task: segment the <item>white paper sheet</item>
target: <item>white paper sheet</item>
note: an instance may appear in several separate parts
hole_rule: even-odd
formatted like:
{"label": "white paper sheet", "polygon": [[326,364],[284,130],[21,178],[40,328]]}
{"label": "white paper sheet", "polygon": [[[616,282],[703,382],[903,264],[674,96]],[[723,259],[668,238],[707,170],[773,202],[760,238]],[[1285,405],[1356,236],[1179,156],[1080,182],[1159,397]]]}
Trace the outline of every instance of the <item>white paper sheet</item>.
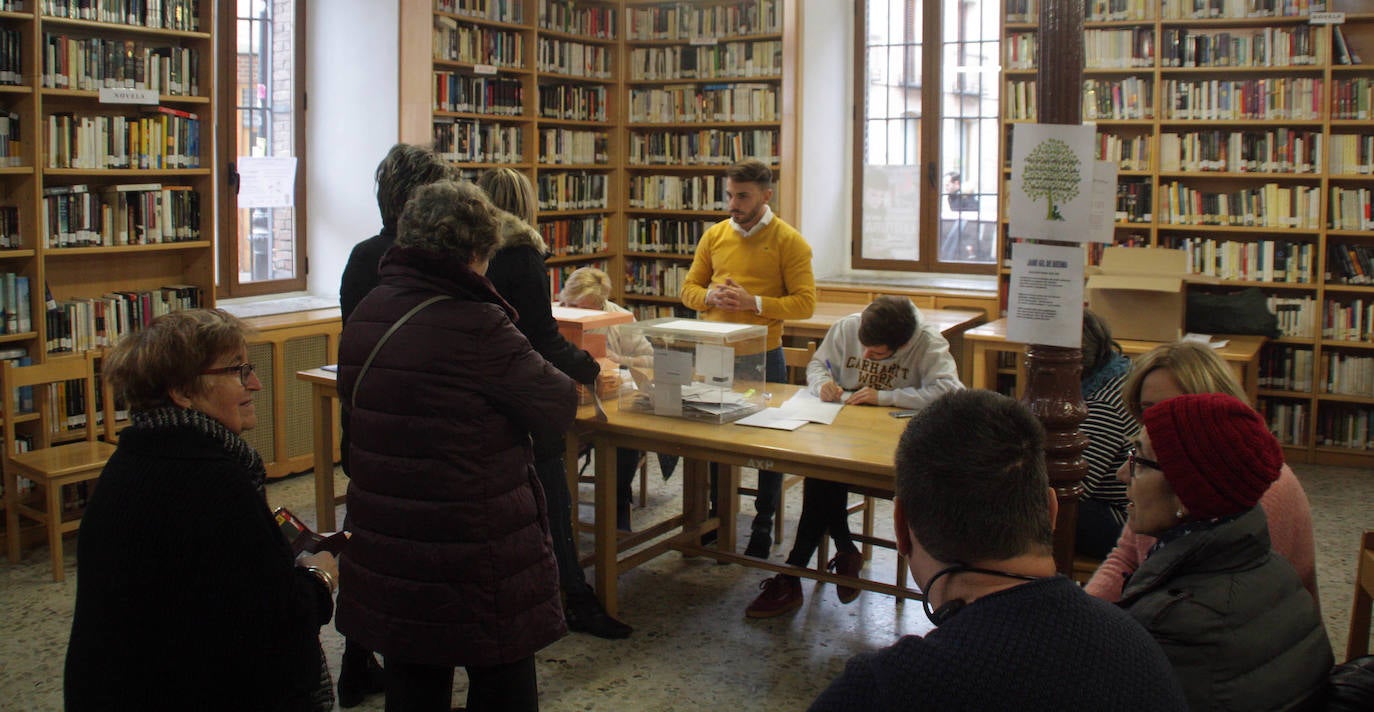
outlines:
{"label": "white paper sheet", "polygon": [[261,208],[292,207],[294,203],[295,181],[298,160],[294,157],[274,157],[238,156],[236,167],[240,180],[235,208]]}
{"label": "white paper sheet", "polygon": [[1012,237],[1083,242],[1090,236],[1089,218],[1092,211],[1092,186],[1095,159],[1093,153],[1095,130],[1091,125],[1015,124],[1013,133],[1012,179],[1007,185],[1010,217],[1009,232]]}
{"label": "white paper sheet", "polygon": [[755,327],[755,325],[680,319],[659,324],[654,328],[676,330],[707,334],[728,334]]}
{"label": "white paper sheet", "polygon": [[799,390],[778,408],[793,417],[827,425],[832,424],[844,406],[844,402],[826,402],[806,390]]}
{"label": "white paper sheet", "polygon": [[794,418],[790,413],[780,408],[767,408],[756,413],[736,421],[736,424],[749,426],[770,428],[791,431],[795,430],[807,424],[809,421],[805,419]]}
{"label": "white paper sheet", "polygon": [[708,384],[728,388],[732,385],[734,372],[734,349],[730,347],[705,344],[697,344],[695,349],[696,355],[695,369],[697,374],[703,377]]}
{"label": "white paper sheet", "polygon": [[654,349],[654,382],[656,386],[668,384],[687,385],[693,383],[693,374],[692,353],[662,349]]}
{"label": "white paper sheet", "polygon": [[1081,346],[1083,298],[1084,249],[1076,246],[1067,247],[1019,242],[1012,245],[1012,270],[1007,317],[1007,340],[1011,342],[1077,348]]}

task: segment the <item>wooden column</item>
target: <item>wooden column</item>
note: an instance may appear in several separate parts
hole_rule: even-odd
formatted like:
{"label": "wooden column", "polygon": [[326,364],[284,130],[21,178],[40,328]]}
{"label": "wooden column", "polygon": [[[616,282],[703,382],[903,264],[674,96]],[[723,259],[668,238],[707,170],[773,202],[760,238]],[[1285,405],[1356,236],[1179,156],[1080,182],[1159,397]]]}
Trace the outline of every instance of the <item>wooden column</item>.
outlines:
{"label": "wooden column", "polygon": [[[1024,397],[1032,411],[1043,423],[1047,431],[1047,460],[1050,483],[1058,495],[1059,511],[1055,525],[1054,552],[1058,570],[1068,576],[1072,573],[1078,498],[1082,491],[1081,482],[1089,468],[1081,454],[1088,440],[1077,427],[1088,414],[1080,392],[1082,359],[1080,350],[1031,343],[1026,352],[1027,386]],[[1039,51],[1036,94],[1040,123],[1077,125],[1081,123],[1084,5],[1082,0],[1041,0],[1039,20]]]}

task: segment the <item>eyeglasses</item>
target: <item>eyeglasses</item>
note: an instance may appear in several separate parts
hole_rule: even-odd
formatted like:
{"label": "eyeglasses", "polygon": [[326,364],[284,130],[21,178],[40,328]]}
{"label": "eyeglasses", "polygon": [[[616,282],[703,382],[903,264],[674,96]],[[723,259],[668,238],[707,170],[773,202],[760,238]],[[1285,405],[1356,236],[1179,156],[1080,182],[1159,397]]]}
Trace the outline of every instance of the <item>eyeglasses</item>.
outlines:
{"label": "eyeglasses", "polygon": [[1158,462],[1139,456],[1138,452],[1136,448],[1132,448],[1128,453],[1129,473],[1132,479],[1138,476],[1137,466],[1157,470],[1163,472]]}
{"label": "eyeglasses", "polygon": [[255,365],[251,363],[243,363],[244,364],[209,369],[202,371],[202,375],[207,375],[231,373],[237,373],[242,386],[247,386],[250,378],[255,372]]}

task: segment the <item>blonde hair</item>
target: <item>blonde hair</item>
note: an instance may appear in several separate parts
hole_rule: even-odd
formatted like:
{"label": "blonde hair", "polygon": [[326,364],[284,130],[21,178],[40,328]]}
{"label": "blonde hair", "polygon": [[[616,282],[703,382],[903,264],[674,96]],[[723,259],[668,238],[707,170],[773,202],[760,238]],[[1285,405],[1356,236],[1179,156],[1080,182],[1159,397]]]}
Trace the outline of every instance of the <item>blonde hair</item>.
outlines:
{"label": "blonde hair", "polygon": [[571,304],[577,302],[590,295],[596,295],[602,300],[603,304],[609,299],[612,287],[611,278],[603,271],[593,267],[584,267],[576,270],[569,275],[560,294],[560,301],[565,304]]}
{"label": "blonde hair", "polygon": [[1191,342],[1176,342],[1161,345],[1135,359],[1131,372],[1122,387],[1122,398],[1129,412],[1138,420],[1142,417],[1141,393],[1144,379],[1155,370],[1166,369],[1186,394],[1220,393],[1232,396],[1245,403],[1250,403],[1249,398],[1227,364],[1210,346]]}
{"label": "blonde hair", "polygon": [[524,174],[507,167],[491,168],[478,176],[477,185],[487,194],[493,205],[520,218],[533,227],[537,220],[537,203],[532,184]]}

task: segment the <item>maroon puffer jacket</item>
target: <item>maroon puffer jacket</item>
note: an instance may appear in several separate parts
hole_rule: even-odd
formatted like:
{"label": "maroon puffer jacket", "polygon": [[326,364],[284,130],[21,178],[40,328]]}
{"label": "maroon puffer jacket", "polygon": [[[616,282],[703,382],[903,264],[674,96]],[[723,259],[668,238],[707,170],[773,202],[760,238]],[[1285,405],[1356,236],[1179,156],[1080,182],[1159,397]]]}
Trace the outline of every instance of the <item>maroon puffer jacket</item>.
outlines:
{"label": "maroon puffer jacket", "polygon": [[[417,664],[491,666],[523,659],[565,634],[544,498],[532,466],[531,433],[563,433],[571,424],[578,403],[573,381],[543,360],[511,322],[514,312],[482,276],[430,252],[413,248],[393,248],[381,262],[381,283],[355,308],[340,338],[339,396],[352,400],[348,506],[353,537],[342,560],[336,624],[341,633],[388,658]],[[384,332],[412,307],[439,293],[452,296],[417,313],[382,346],[361,383],[355,384],[362,364]]]}

